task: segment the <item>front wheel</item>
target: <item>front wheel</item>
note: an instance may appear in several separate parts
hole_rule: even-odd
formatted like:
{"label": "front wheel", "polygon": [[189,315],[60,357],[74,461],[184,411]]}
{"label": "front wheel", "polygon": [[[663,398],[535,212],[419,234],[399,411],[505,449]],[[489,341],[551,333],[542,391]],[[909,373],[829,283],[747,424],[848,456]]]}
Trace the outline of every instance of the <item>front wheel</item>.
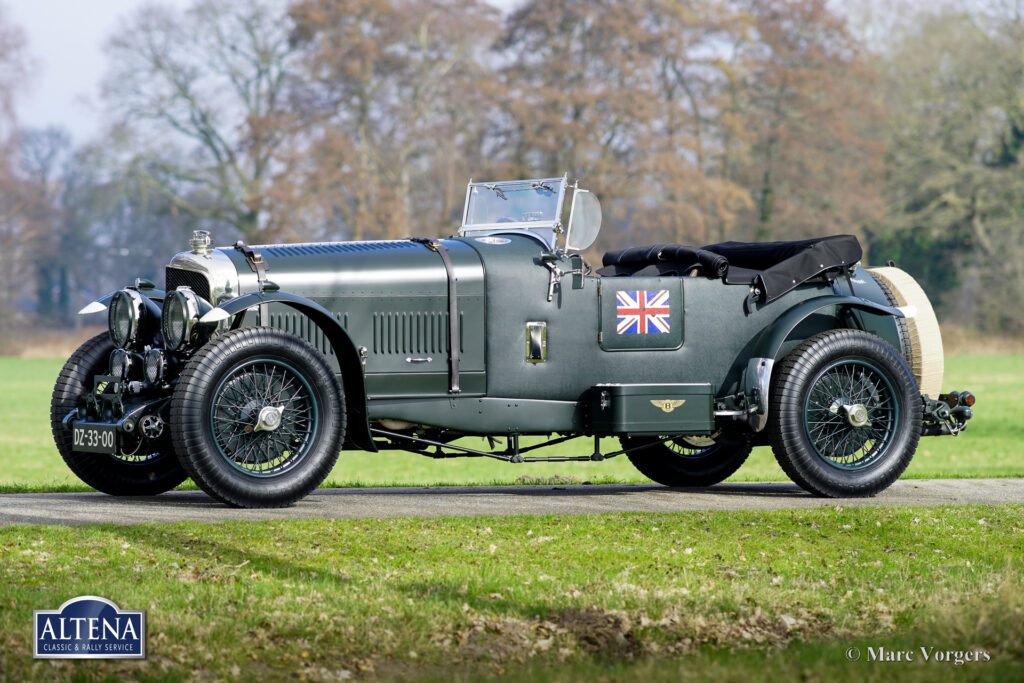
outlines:
{"label": "front wheel", "polygon": [[657,483],[672,487],[703,487],[717,484],[732,475],[744,463],[751,451],[750,437],[742,433],[720,433],[709,437],[679,437],[666,440],[656,437],[619,437],[624,449],[638,449],[627,453],[627,457],[640,472]]}
{"label": "front wheel", "polygon": [[780,465],[795,483],[813,494],[830,497],[851,497],[872,496],[888,487],[903,473],[914,455],[921,432],[922,402],[916,381],[898,352],[881,338],[858,330],[840,329],[813,336],[796,347],[780,364],[773,382],[770,415],[772,449]]}
{"label": "front wheel", "polygon": [[231,332],[207,344],[191,359],[181,376],[170,407],[175,447],[187,472],[204,491],[226,504],[241,507],[283,507],[308,495],[327,477],[337,459],[345,434],[345,401],[334,372],[319,351],[293,335],[272,328],[258,327]]}

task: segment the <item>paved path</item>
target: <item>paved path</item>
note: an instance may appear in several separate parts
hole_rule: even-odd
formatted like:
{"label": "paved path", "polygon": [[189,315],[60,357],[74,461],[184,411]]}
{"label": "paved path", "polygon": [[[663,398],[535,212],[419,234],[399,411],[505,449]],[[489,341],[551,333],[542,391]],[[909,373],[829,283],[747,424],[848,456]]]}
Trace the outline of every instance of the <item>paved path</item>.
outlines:
{"label": "paved path", "polygon": [[0,526],[19,524],[77,524],[100,523],[132,524],[151,522],[251,520],[273,519],[468,516],[524,514],[578,514],[616,512],[664,512],[690,510],[760,510],[806,508],[825,506],[883,505],[914,506],[983,503],[1024,503],[1024,479],[982,479],[901,480],[875,498],[834,500],[811,497],[790,482],[721,484],[707,489],[672,489],[652,484],[528,486],[359,488],[321,489],[291,508],[269,510],[245,510],[226,508],[198,491],[170,492],[157,497],[116,498],[97,493],[49,493],[0,495]]}

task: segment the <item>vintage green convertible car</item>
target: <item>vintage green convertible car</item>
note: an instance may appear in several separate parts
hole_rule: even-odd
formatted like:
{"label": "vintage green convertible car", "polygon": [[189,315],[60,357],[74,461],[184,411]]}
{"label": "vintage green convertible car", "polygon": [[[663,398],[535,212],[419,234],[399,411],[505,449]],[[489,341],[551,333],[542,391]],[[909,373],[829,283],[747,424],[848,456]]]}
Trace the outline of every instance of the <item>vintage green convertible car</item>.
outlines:
{"label": "vintage green convertible car", "polygon": [[[580,255],[597,238],[602,210],[593,194],[562,178],[468,184],[462,227],[451,238],[211,248],[210,235],[200,230],[167,267],[164,291],[143,278],[84,307],[83,314],[108,310],[109,332],[89,340],[71,356],[56,382],[50,415],[56,446],[73,472],[89,485],[115,496],[163,493],[190,477],[210,495],[232,506],[286,506],[313,491],[332,470],[341,449],[401,449],[431,457],[484,456],[515,463],[539,460],[604,459],[624,454],[650,479],[674,487],[712,486],[736,472],[754,445],[769,444],[786,473],[804,489],[822,496],[873,496],[897,479],[911,460],[921,435],[957,434],[971,417],[974,398],[969,392],[941,393],[942,348],[934,313],[920,286],[896,267],[864,268],[857,238],[846,235],[797,242],[725,243],[702,247],[662,244],[607,253],[596,271]],[[528,452],[579,437],[593,437],[592,456],[523,457]],[[488,450],[475,449],[459,438],[487,437]],[[602,451],[601,437],[617,437],[621,448]],[[547,441],[519,446],[522,435],[547,435]]]}

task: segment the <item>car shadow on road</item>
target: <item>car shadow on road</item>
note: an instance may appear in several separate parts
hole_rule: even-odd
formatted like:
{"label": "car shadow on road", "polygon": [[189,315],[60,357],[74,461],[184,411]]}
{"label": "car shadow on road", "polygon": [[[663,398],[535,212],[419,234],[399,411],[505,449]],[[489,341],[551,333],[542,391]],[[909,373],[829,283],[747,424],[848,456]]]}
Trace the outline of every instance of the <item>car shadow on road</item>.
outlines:
{"label": "car shadow on road", "polygon": [[[584,497],[658,493],[669,494],[777,497],[811,497],[808,493],[791,482],[738,482],[717,484],[709,487],[669,487],[657,484],[636,484],[502,485],[357,487],[324,488],[318,489],[295,505],[315,505],[320,496],[362,497],[367,496],[420,496],[439,497],[457,495],[509,495],[533,497]],[[74,492],[42,494],[51,500],[80,501],[84,498],[114,506],[129,506],[136,509],[141,505],[148,505],[222,509],[227,507],[200,490],[169,491],[155,496],[107,496],[103,494]]]}
{"label": "car shadow on road", "polygon": [[443,496],[448,495],[508,495],[542,497],[585,497],[605,495],[625,495],[641,493],[674,493],[704,495],[795,497],[811,497],[808,493],[796,485],[789,482],[744,482],[719,484],[709,487],[668,487],[657,484],[545,485],[483,486],[392,487],[356,488],[327,488],[318,490],[312,495],[337,495],[348,496],[371,495],[390,495],[394,496],[417,495]]}
{"label": "car shadow on road", "polygon": [[[182,511],[182,520],[198,515],[203,518],[210,514],[219,521],[226,519],[243,520],[331,516],[330,510],[342,499],[350,499],[355,506],[375,498],[377,506],[392,498],[406,506],[417,500],[440,501],[446,498],[470,499],[488,496],[570,500],[576,498],[654,496],[661,504],[675,495],[687,498],[689,503],[702,499],[740,498],[810,500],[815,498],[789,482],[743,482],[721,484],[704,488],[675,488],[654,484],[552,485],[324,488],[288,507],[265,509],[233,509],[197,490],[173,491],[155,496],[133,496],[115,497],[93,492],[70,492],[21,495],[46,497],[30,509],[5,509],[2,521],[6,524],[73,524],[107,522],[118,524],[135,524],[159,520],[164,512],[176,509]],[[85,505],[91,508],[89,515],[78,515],[78,508]]]}

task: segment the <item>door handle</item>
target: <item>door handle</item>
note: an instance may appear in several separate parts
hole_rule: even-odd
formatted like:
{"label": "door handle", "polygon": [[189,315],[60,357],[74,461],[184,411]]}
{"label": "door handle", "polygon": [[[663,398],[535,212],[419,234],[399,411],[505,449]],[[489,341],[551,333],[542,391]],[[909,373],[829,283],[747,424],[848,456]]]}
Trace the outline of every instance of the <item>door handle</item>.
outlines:
{"label": "door handle", "polygon": [[430,357],[416,357],[418,358],[410,357],[406,357],[404,362],[411,363],[425,363],[432,362],[433,359]]}

